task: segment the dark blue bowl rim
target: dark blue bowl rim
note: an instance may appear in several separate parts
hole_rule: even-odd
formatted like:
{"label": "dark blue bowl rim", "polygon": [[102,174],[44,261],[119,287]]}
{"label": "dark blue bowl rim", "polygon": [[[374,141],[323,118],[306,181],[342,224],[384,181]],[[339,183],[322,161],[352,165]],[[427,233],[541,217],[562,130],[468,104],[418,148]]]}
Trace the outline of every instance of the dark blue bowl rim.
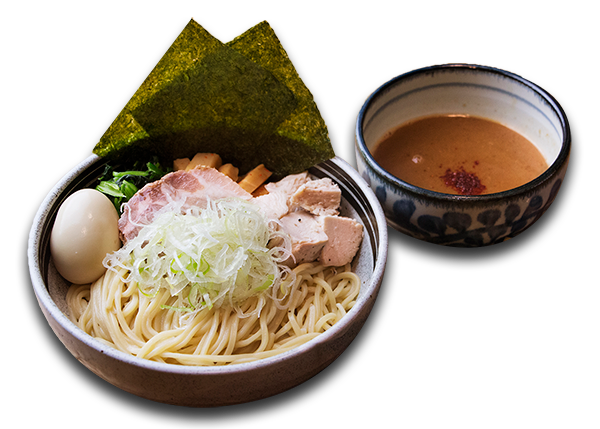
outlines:
{"label": "dark blue bowl rim", "polygon": [[[571,134],[568,120],[565,112],[556,99],[548,92],[539,86],[524,78],[514,73],[493,67],[473,64],[457,63],[434,65],[413,70],[397,76],[388,81],[375,90],[366,100],[358,114],[355,133],[356,137],[356,142],[362,157],[368,165],[372,169],[384,180],[393,186],[398,187],[421,197],[441,201],[463,201],[473,203],[479,203],[492,202],[516,196],[531,191],[552,178],[569,158],[571,147]],[[480,195],[457,195],[441,193],[418,187],[395,177],[377,163],[368,149],[364,140],[362,129],[366,112],[372,103],[390,87],[403,80],[422,74],[446,70],[461,70],[480,71],[500,75],[518,82],[534,91],[552,107],[560,121],[563,134],[562,146],[558,156],[545,172],[533,180],[519,187],[502,192]]]}

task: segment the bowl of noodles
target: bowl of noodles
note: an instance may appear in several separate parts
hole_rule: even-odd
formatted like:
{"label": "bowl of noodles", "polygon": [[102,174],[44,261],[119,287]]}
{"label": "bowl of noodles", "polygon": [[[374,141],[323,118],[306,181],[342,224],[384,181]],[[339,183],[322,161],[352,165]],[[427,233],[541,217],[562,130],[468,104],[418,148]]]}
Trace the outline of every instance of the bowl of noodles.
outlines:
{"label": "bowl of noodles", "polygon": [[32,284],[41,309],[53,331],[74,357],[95,374],[124,391],[156,402],[193,407],[214,407],[248,402],[272,396],[297,386],[320,372],[335,360],[356,337],[372,309],[382,281],[387,257],[387,230],[385,218],[379,202],[367,184],[349,164],[336,156],[307,170],[311,177],[331,179],[341,190],[340,214],[362,224],[363,237],[356,255],[345,267],[328,267],[318,263],[300,264],[292,269],[297,293],[293,305],[279,305],[277,300],[262,302],[259,311],[252,311],[252,302],[240,312],[210,305],[194,314],[194,324],[172,309],[178,305],[165,301],[158,305],[155,294],[127,284],[117,270],[103,276],[94,316],[87,319],[83,315],[91,295],[90,287],[76,288],[58,272],[50,248],[52,229],[61,205],[69,196],[80,190],[93,187],[106,167],[106,160],[93,154],[72,170],[52,189],[38,210],[29,236],[28,255]]}

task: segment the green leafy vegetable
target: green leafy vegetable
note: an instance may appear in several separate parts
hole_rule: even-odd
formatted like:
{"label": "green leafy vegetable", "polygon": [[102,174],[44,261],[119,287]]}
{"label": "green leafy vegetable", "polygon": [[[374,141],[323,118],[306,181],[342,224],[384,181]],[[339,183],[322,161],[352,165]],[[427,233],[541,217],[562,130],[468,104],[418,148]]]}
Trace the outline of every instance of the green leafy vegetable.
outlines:
{"label": "green leafy vegetable", "polygon": [[[134,166],[132,170],[120,171],[115,171],[113,167],[107,165],[104,172],[100,178],[96,189],[109,197],[120,215],[122,213],[121,208],[137,191],[147,184],[158,180],[172,170],[164,169],[156,159],[152,161],[144,164],[138,161]],[[144,166],[147,170],[141,170]]]}

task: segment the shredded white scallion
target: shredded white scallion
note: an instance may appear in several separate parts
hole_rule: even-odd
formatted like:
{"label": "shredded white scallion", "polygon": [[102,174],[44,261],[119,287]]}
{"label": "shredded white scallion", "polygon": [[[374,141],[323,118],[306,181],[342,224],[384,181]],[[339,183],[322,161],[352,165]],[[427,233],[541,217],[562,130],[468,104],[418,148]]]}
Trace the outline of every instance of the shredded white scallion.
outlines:
{"label": "shredded white scallion", "polygon": [[123,282],[135,282],[145,296],[152,296],[162,289],[168,289],[172,296],[177,296],[177,302],[169,308],[192,312],[226,304],[236,307],[251,296],[276,291],[289,283],[290,269],[281,263],[291,255],[291,241],[288,235],[279,229],[274,221],[269,221],[255,204],[239,199],[210,200],[205,209],[192,208],[183,213],[178,203],[172,203],[158,212],[152,223],[143,227],[135,238],[127,242],[125,246],[105,258],[104,263],[108,269],[126,268],[129,272]]}

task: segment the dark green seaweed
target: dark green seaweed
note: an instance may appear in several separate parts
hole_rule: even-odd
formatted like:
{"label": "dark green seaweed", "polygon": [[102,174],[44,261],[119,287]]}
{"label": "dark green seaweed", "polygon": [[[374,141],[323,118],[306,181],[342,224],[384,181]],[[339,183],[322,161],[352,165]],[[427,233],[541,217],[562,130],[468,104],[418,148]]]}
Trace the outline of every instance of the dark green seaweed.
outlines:
{"label": "dark green seaweed", "polygon": [[97,155],[127,163],[152,154],[165,163],[181,157],[191,157],[198,152],[217,152],[225,162],[230,162],[237,166],[242,174],[262,163],[274,173],[273,178],[302,171],[315,164],[334,156],[327,129],[310,92],[303,83],[272,29],[266,22],[260,23],[226,45],[217,40],[198,24],[191,20],[93,149]]}

